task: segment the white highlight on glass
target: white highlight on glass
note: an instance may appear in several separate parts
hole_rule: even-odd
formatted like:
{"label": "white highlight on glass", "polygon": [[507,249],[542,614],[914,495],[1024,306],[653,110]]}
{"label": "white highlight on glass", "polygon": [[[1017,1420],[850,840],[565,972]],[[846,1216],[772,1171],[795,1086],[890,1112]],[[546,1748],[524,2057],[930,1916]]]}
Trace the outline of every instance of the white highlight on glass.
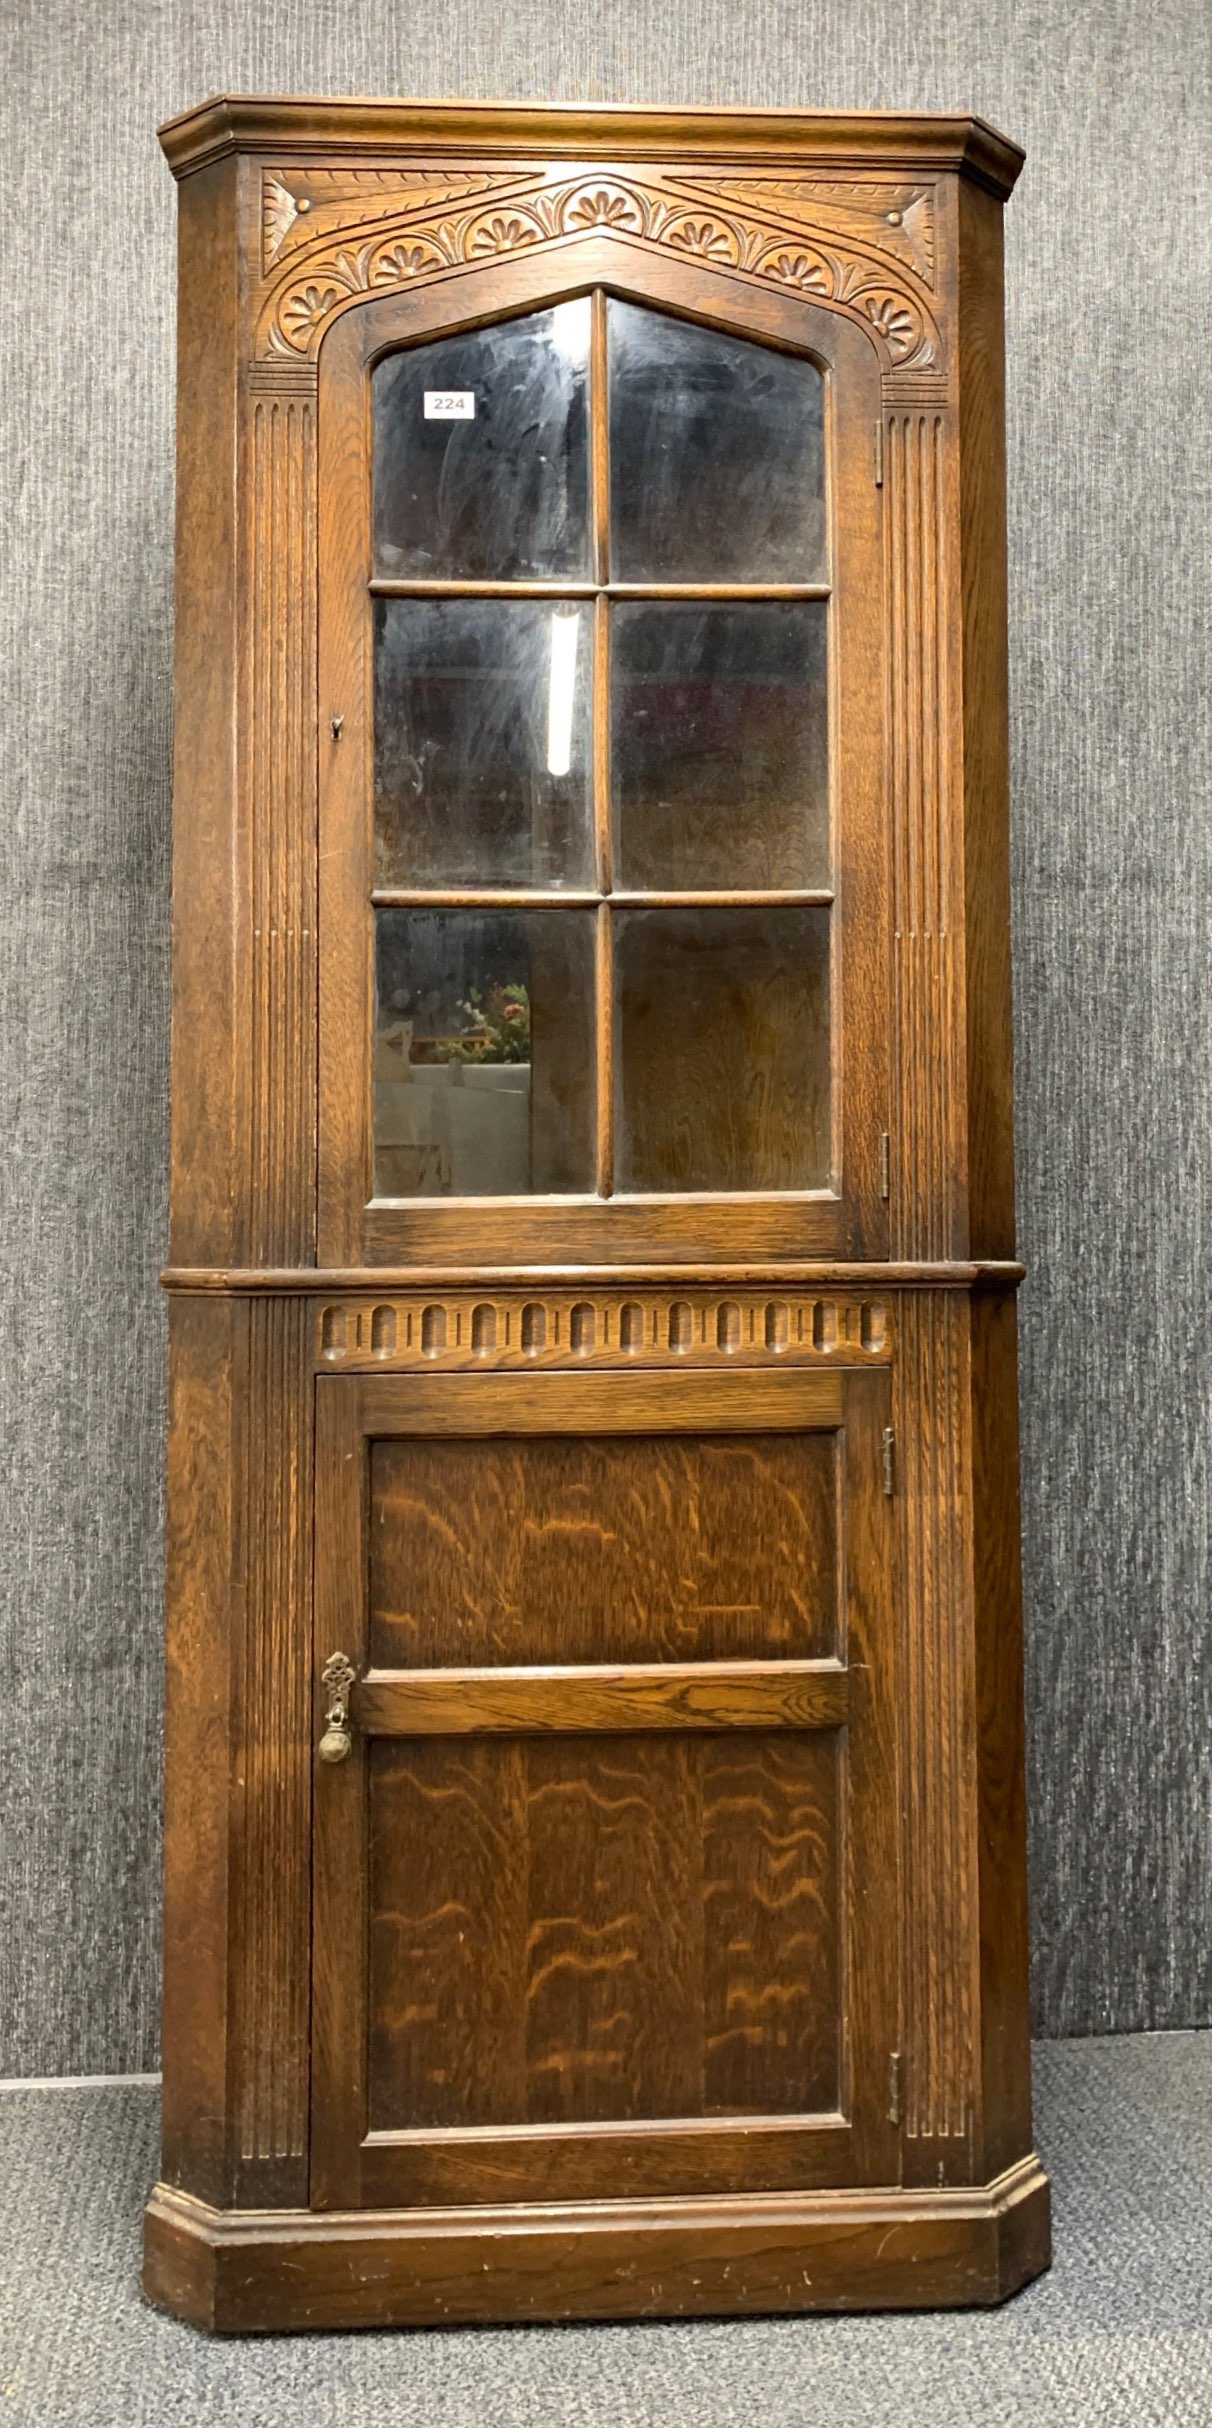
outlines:
{"label": "white highlight on glass", "polygon": [[591,338],[591,311],[589,297],[554,306],[551,315],[551,328],[554,350],[572,368],[585,367],[588,363]]}
{"label": "white highlight on glass", "polygon": [[555,777],[567,776],[571,767],[573,714],[580,617],[579,610],[568,613],[553,613],[551,618],[550,671],[548,714],[547,760],[548,771]]}

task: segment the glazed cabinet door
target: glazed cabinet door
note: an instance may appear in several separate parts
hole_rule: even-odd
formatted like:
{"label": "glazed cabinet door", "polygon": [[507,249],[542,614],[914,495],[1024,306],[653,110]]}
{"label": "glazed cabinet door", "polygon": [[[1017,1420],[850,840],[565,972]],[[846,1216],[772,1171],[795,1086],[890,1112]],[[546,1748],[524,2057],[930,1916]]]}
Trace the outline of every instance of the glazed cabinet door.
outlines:
{"label": "glazed cabinet door", "polygon": [[873,349],[855,328],[795,294],[746,295],[704,266],[649,265],[641,300],[628,253],[602,238],[576,247],[590,291],[550,292],[551,264],[483,270],[460,295],[477,325],[452,326],[440,288],[366,305],[340,322],[321,350],[321,1261],[334,1266],[884,1255],[881,1137],[888,1127],[882,561],[874,434],[880,399]]}
{"label": "glazed cabinet door", "polygon": [[312,2203],[345,2208],[790,2188],[897,2181],[898,2136],[888,2117],[897,1965],[894,1729],[891,1708],[891,1520],[881,1472],[889,1372],[872,1370],[322,1376],[317,1383],[317,1570]]}

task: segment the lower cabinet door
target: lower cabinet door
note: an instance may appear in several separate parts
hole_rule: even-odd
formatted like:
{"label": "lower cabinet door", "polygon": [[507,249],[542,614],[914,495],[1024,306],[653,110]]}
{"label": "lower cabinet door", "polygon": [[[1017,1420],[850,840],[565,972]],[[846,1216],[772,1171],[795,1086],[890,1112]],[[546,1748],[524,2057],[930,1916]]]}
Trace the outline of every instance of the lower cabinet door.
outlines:
{"label": "lower cabinet door", "polygon": [[[897,2181],[899,2142],[890,2107],[897,1976],[896,1780],[891,1694],[892,1526],[882,1475],[889,1377],[882,1371],[322,1377],[317,1384],[317,1570],[312,2203],[343,2208],[689,2195]],[[354,1670],[344,1723],[340,1689],[321,1677],[336,1653]]]}

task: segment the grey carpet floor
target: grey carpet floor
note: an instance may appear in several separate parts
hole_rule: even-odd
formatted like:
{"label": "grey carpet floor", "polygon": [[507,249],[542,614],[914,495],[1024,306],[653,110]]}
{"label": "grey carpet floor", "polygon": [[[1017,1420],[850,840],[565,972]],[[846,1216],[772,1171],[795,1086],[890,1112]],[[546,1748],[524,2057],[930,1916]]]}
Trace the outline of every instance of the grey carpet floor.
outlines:
{"label": "grey carpet floor", "polygon": [[1044,2044],[1036,2052],[1038,2143],[1054,2179],[1056,2260],[1052,2273],[999,2312],[880,2318],[730,2321],[213,2342],[148,2308],[137,2287],[140,2209],[156,2167],[156,2092],[143,2087],[11,2090],[0,2096],[0,2428],[220,2428],[538,2428],[896,2428],[1028,2428],[1212,2428],[1212,2032]]}

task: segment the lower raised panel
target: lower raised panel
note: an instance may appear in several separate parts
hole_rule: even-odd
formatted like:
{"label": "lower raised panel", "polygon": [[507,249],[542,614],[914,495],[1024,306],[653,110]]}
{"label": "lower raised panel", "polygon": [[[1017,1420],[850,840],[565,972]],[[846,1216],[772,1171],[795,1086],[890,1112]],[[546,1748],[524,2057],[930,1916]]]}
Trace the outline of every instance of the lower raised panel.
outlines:
{"label": "lower raised panel", "polygon": [[838,1733],[751,1734],[743,1730],[653,1737],[380,1739],[369,1748],[368,2126],[375,2131],[830,2112],[842,2106],[838,1894]]}
{"label": "lower raised panel", "polygon": [[221,2212],[164,2185],[156,2188],[146,2216],[144,2288],[151,2300],[202,2327],[226,2333],[396,2326],[925,2308],[997,2304],[1047,2267],[1050,2255],[1049,2187],[1034,2155],[986,2187],[935,2192],[868,2191],[696,2200],[399,2212]]}

